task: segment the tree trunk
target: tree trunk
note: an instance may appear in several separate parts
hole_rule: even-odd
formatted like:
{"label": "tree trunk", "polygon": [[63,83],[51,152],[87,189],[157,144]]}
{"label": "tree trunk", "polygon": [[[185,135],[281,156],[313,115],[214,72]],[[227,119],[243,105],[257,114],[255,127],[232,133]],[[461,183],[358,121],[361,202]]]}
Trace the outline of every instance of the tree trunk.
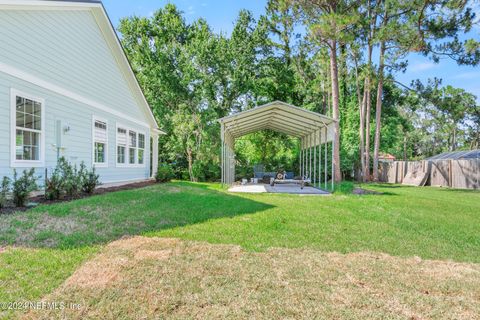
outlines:
{"label": "tree trunk", "polygon": [[381,117],[383,97],[384,76],[385,60],[385,42],[382,41],[380,47],[380,55],[378,88],[377,92],[376,107],[376,120],[375,135],[374,150],[373,173],[373,180],[378,181],[379,174],[378,171],[378,163],[381,135],[380,137],[381,129]]}
{"label": "tree trunk", "polygon": [[452,152],[456,150],[457,136],[456,138],[457,132],[456,127],[454,127],[453,132],[452,142],[452,146],[451,150]]}
{"label": "tree trunk", "polygon": [[360,131],[361,129],[361,139],[364,141],[362,146],[363,150],[361,157],[362,163],[362,171],[363,181],[366,182],[370,180],[370,127],[371,105],[371,77],[373,45],[373,39],[375,34],[377,17],[376,12],[372,15],[371,1],[368,1],[368,18],[370,19],[369,26],[367,57],[367,72],[364,85],[364,91],[362,107],[363,121],[361,116]]}
{"label": "tree trunk", "polygon": [[355,60],[355,69],[356,83],[357,101],[359,106],[360,120],[359,136],[360,138],[360,160],[361,164],[360,173],[360,178],[359,176],[361,182],[365,182],[365,177],[364,173],[365,167],[365,159],[364,155],[365,151],[365,127],[364,129],[365,121],[365,110],[364,105],[360,91],[359,77],[358,70],[357,60]]}
{"label": "tree trunk", "polygon": [[330,40],[330,69],[331,73],[332,93],[332,111],[333,119],[337,121],[334,124],[334,148],[333,153],[334,177],[331,178],[337,182],[341,182],[340,157],[340,137],[339,114],[339,92],[338,75],[337,52],[337,44],[336,40]]}
{"label": "tree trunk", "polygon": [[372,54],[373,48],[370,43],[368,46],[368,68],[364,86],[364,92],[362,108],[363,116],[363,122],[361,116],[361,122],[360,126],[361,134],[361,138],[364,142],[363,152],[362,155],[363,165],[362,169],[363,173],[363,181],[366,182],[370,180],[370,126],[371,104],[371,76]]}
{"label": "tree trunk", "polygon": [[366,105],[365,126],[365,176],[367,181],[371,180],[370,179],[370,133],[371,129],[370,129],[371,107],[371,95],[369,89],[366,93]]}
{"label": "tree trunk", "polygon": [[192,151],[188,146],[186,152],[187,152],[188,168],[190,179],[190,181],[195,182],[196,182],[196,177],[194,177],[193,168],[193,160]]}

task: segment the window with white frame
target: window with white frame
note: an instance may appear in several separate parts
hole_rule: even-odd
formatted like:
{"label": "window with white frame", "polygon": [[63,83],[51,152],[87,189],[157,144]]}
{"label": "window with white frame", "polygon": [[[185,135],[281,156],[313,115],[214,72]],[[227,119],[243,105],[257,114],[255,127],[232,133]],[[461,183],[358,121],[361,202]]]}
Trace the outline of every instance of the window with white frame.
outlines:
{"label": "window with white frame", "polygon": [[94,164],[97,165],[107,166],[107,153],[108,143],[107,126],[107,122],[102,120],[94,119]]}
{"label": "window with white frame", "polygon": [[138,164],[144,164],[145,162],[145,158],[144,160],[145,154],[145,135],[140,133],[138,135]]}
{"label": "window with white frame", "polygon": [[12,112],[12,116],[14,116],[15,128],[14,152],[15,152],[14,162],[38,162],[42,161],[42,154],[44,146],[42,144],[44,131],[43,124],[43,102],[34,100],[12,91],[14,104],[14,112]]}
{"label": "window with white frame", "polygon": [[137,132],[135,129],[131,129],[121,124],[117,124],[117,136],[116,140],[117,148],[117,165],[129,167],[130,166],[144,166],[145,164],[146,134]]}
{"label": "window with white frame", "polygon": [[137,133],[134,131],[129,131],[129,164],[136,164],[137,154],[136,155],[137,143]]}
{"label": "window with white frame", "polygon": [[118,127],[117,130],[117,163],[120,164],[125,164],[126,162],[127,139],[127,130],[123,128]]}

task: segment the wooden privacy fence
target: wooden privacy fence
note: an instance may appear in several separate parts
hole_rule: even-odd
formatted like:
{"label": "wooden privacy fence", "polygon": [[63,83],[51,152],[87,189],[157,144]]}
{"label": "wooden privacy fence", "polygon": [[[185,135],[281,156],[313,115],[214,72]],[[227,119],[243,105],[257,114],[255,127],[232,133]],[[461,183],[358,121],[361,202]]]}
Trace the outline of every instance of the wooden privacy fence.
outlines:
{"label": "wooden privacy fence", "polygon": [[413,184],[411,177],[421,176],[422,174],[427,175],[425,185],[441,187],[448,187],[466,189],[480,189],[480,159],[471,159],[467,160],[445,160],[425,161],[397,161],[388,163],[384,162],[380,164],[380,174],[379,179],[383,182],[405,184]]}

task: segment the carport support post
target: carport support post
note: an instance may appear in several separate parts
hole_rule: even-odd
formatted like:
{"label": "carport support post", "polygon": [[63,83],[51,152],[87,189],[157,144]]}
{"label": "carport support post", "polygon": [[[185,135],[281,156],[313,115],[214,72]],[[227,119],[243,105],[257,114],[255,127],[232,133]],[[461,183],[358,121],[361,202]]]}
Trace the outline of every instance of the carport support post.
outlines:
{"label": "carport support post", "polygon": [[312,136],[313,135],[309,134],[309,176],[308,176],[311,182],[312,174]]}
{"label": "carport support post", "polygon": [[303,138],[300,138],[300,173],[299,171],[300,176],[303,176]]}
{"label": "carport support post", "polygon": [[221,182],[223,186],[225,183],[224,160],[225,145],[224,144],[224,126],[225,125],[221,124],[221,155],[220,159],[221,173]]}
{"label": "carport support post", "polygon": [[318,176],[318,184],[320,189],[321,187],[321,182],[322,164],[322,137],[321,130],[319,130],[319,152],[318,156],[319,162],[319,166],[318,171],[319,169]]}
{"label": "carport support post", "polygon": [[230,184],[231,182],[230,164],[230,148],[227,142],[226,146],[227,154],[226,164],[227,178],[227,184]]}
{"label": "carport support post", "polygon": [[315,132],[311,135],[313,135],[314,144],[313,151],[313,165],[314,163],[313,170],[313,183],[314,187],[316,186],[317,168],[318,168],[317,159],[317,139],[316,132]]}
{"label": "carport support post", "polygon": [[226,164],[227,180],[227,184],[230,184],[230,152],[229,147],[227,142],[226,147]]}
{"label": "carport support post", "polygon": [[302,141],[300,137],[299,139],[299,174],[301,177],[302,169]]}
{"label": "carport support post", "polygon": [[328,160],[327,162],[328,146],[328,136],[327,127],[325,127],[325,145],[324,168],[324,178],[325,190],[327,190],[328,189],[327,180]]}
{"label": "carport support post", "polygon": [[336,139],[332,139],[332,149],[331,153],[332,159],[332,164],[331,168],[332,172],[332,180],[331,184],[332,188],[332,193],[334,190],[335,183],[334,172],[334,165],[335,167],[334,158],[335,140]]}
{"label": "carport support post", "polygon": [[305,137],[302,138],[303,142],[303,158],[302,156],[303,168],[302,179],[305,178],[306,174],[306,141]]}
{"label": "carport support post", "polygon": [[230,184],[230,178],[229,161],[229,150],[228,141],[226,144],[226,176],[226,181],[227,185]]}

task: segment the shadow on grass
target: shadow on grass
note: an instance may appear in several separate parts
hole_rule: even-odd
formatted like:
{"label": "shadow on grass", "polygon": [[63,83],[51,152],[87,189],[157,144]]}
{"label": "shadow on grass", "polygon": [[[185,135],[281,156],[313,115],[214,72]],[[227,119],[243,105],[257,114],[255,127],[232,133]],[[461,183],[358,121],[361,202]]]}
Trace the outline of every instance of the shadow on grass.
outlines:
{"label": "shadow on grass", "polygon": [[446,188],[436,187],[432,187],[443,192],[454,193],[469,193],[476,194],[480,195],[480,189],[460,189]]}
{"label": "shadow on grass", "polygon": [[49,205],[43,205],[26,212],[19,212],[2,218],[0,222],[0,245],[10,245],[23,247],[68,249],[107,243],[126,236],[142,235],[171,228],[200,223],[213,219],[229,218],[241,215],[257,213],[274,207],[273,206],[242,197],[229,194],[216,184],[181,182],[175,182],[167,184],[150,186],[145,188],[110,193],[65,203]]}
{"label": "shadow on grass", "polygon": [[420,189],[434,191],[438,191],[454,193],[467,193],[480,194],[480,189],[463,189],[443,187],[429,186],[431,185],[423,186],[414,186],[408,185],[390,184],[387,183],[383,184],[379,183],[375,183],[369,184],[367,183],[362,185],[367,187],[369,186],[376,187],[384,189]]}

